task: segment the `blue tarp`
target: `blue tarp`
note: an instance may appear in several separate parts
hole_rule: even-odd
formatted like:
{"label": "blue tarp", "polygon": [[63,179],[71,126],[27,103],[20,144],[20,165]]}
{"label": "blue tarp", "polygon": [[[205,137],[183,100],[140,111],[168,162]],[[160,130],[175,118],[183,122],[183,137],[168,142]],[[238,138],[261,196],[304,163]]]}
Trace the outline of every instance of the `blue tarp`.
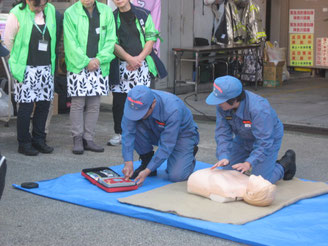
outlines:
{"label": "blue tarp", "polygon": [[[216,223],[183,217],[173,214],[165,213],[145,208],[120,203],[117,199],[140,193],[160,187],[171,183],[160,176],[164,172],[165,164],[160,167],[159,177],[150,177],[146,179],[142,187],[134,191],[113,193],[108,193],[104,191],[92,184],[79,173],[65,175],[55,179],[38,182],[40,188],[32,189],[25,189],[18,185],[14,184],[14,187],[34,194],[91,208],[147,220],[194,231],[247,244],[258,245],[328,245],[328,194],[308,199],[301,200],[270,215],[249,223],[242,225],[237,225]],[[196,169],[208,168],[211,165],[197,161]],[[123,165],[111,166],[111,168],[120,174]]]}

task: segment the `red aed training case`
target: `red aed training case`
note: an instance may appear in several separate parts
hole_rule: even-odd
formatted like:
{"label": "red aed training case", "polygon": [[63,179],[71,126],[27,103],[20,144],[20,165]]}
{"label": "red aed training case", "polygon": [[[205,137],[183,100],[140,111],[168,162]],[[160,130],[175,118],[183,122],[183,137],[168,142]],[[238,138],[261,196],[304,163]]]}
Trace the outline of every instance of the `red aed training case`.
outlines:
{"label": "red aed training case", "polygon": [[107,167],[96,167],[98,168],[93,168],[83,169],[81,173],[81,174],[93,184],[94,184],[100,188],[108,192],[117,192],[135,190],[139,187],[138,186],[135,182],[130,180],[126,180],[118,174],[113,170]]}

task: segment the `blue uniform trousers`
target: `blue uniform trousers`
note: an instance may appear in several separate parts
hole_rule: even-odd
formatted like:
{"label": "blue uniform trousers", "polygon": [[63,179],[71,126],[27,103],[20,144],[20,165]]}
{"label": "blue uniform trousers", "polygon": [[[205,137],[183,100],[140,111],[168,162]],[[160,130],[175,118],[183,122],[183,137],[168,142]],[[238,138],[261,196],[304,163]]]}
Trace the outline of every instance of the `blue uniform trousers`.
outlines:
{"label": "blue uniform trousers", "polygon": [[[197,130],[194,136],[186,137],[178,137],[175,147],[171,154],[167,160],[167,167],[166,172],[170,181],[175,182],[183,181],[187,179],[194,170],[196,160],[194,156],[194,147],[198,144],[199,138]],[[152,151],[154,145],[158,147],[159,141],[159,136],[156,136],[153,131],[149,130],[146,125],[143,121],[137,124],[134,148],[139,155],[148,153]]]}
{"label": "blue uniform trousers", "polygon": [[[284,169],[280,164],[276,162],[280,148],[281,144],[281,139],[274,141],[271,151],[267,153],[265,160],[254,167],[252,167],[252,174],[257,175],[261,175],[265,179],[269,181],[274,184],[283,177],[284,173]],[[250,151],[246,149],[242,142],[235,137],[232,144],[232,148],[230,154],[230,159],[229,157],[230,163],[222,169],[228,170],[232,170],[232,165],[239,163],[245,162],[249,155],[250,155]]]}

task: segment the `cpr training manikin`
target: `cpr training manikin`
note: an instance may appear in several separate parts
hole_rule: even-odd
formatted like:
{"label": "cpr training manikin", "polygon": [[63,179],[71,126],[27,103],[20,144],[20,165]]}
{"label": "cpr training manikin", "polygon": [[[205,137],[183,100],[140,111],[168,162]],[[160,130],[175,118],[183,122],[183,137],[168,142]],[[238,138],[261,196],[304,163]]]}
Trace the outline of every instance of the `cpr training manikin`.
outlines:
{"label": "cpr training manikin", "polygon": [[251,175],[250,177],[235,170],[223,170],[206,168],[208,169],[202,169],[195,172],[189,177],[187,184],[188,192],[202,196],[218,202],[229,202],[239,200],[243,200],[249,204],[257,206],[269,206],[274,201],[276,190],[276,185],[274,185],[260,176]]}

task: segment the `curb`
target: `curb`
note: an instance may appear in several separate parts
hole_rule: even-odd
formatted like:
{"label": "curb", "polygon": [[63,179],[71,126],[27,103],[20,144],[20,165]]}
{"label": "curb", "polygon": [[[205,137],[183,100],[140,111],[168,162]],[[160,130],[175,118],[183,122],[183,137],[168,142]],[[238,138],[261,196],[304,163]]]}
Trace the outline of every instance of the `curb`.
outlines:
{"label": "curb", "polygon": [[323,135],[328,136],[328,128],[320,127],[316,126],[302,125],[286,123],[283,123],[284,127],[285,130],[290,131],[306,133],[318,135]]}

